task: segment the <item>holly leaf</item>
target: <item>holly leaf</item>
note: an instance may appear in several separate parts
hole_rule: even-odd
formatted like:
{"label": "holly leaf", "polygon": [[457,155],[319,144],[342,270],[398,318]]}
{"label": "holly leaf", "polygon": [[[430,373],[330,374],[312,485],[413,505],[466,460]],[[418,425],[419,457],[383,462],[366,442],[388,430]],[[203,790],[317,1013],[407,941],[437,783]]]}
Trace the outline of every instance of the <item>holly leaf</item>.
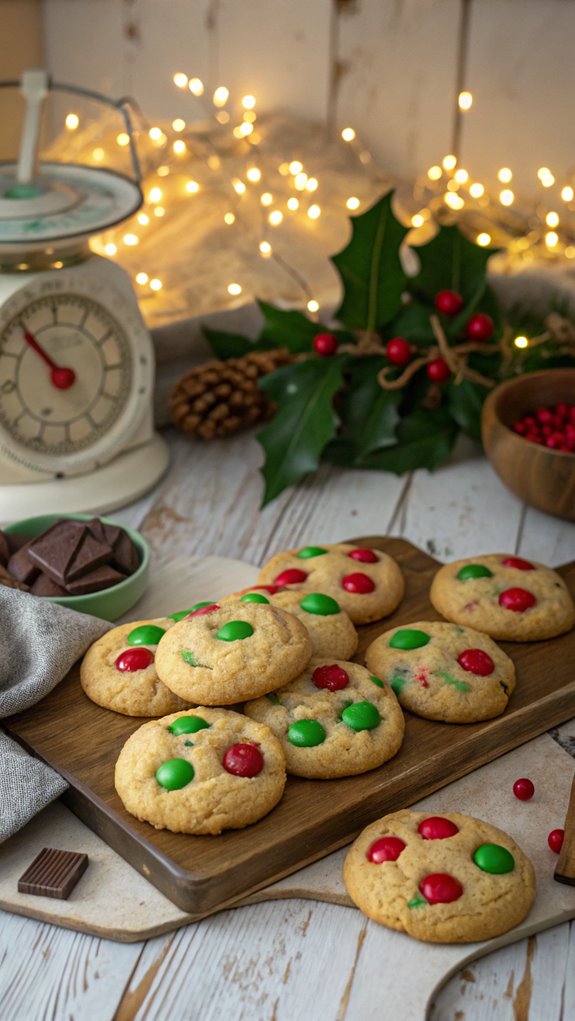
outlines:
{"label": "holly leaf", "polygon": [[226,360],[230,358],[236,358],[241,357],[254,349],[254,342],[245,336],[229,332],[212,329],[204,326],[203,331],[205,336],[216,356],[220,359]]}
{"label": "holly leaf", "polygon": [[423,304],[415,300],[411,300],[410,302],[402,306],[399,312],[386,327],[385,334],[388,339],[397,336],[404,337],[414,344],[420,346],[426,346],[437,343],[431,326],[430,317],[434,310],[430,305]]}
{"label": "holly leaf", "polygon": [[413,249],[420,262],[419,273],[410,280],[410,290],[414,295],[432,302],[438,291],[449,289],[458,292],[464,299],[466,318],[469,314],[469,305],[472,301],[478,304],[486,287],[486,272],[487,262],[495,250],[483,248],[469,241],[456,226],[442,226],[431,242]]}
{"label": "holly leaf", "polygon": [[398,408],[401,398],[401,390],[384,390],[378,382],[377,376],[380,369],[388,365],[386,359],[379,357],[367,357],[352,360],[352,374],[338,407],[342,425],[338,440],[353,446],[356,459],[360,462],[370,452],[392,444],[396,441],[395,430],[399,419]]}
{"label": "holly leaf", "polygon": [[401,419],[397,429],[398,442],[395,446],[374,452],[363,459],[361,467],[391,471],[398,475],[420,468],[431,470],[446,460],[454,444],[458,431],[457,425],[443,407],[430,411],[420,409]]}
{"label": "holly leaf", "polygon": [[447,389],[447,407],[452,417],[462,431],[476,440],[481,441],[481,415],[483,403],[488,392],[487,388],[464,378],[460,383],[450,382]]}
{"label": "holly leaf", "polygon": [[271,501],[287,487],[318,468],[322,450],[335,433],[338,419],[333,406],[333,398],[343,384],[343,359],[311,358],[271,373],[259,380],[258,384],[270,398],[278,404],[278,409],[271,421],[256,437],[265,451],[265,461],[261,470],[265,484],[263,506]]}
{"label": "holly leaf", "polygon": [[264,318],[264,325],[260,334],[259,343],[265,342],[266,347],[284,347],[294,354],[311,351],[313,338],[320,332],[325,331],[326,327],[312,321],[299,311],[281,309],[260,300],[258,304]]}
{"label": "holly leaf", "polygon": [[402,294],[407,279],[399,257],[399,249],[408,229],[397,220],[392,211],[391,204],[393,192],[391,191],[360,216],[351,218],[352,237],[348,245],[331,259],[341,278],[344,289],[344,297],[335,315],[348,329],[362,329],[372,331],[391,320],[397,313],[400,307]]}

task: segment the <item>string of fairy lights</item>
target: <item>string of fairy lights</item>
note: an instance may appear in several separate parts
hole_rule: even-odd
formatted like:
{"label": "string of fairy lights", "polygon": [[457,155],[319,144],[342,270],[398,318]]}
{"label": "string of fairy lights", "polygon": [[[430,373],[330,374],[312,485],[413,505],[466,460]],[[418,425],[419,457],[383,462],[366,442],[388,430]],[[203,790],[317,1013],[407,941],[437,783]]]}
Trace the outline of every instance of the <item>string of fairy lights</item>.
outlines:
{"label": "string of fairy lights", "polygon": [[[256,96],[247,93],[236,102],[223,84],[209,94],[202,80],[179,71],[172,76],[175,89],[187,92],[200,104],[205,119],[176,117],[169,125],[149,125],[141,115],[136,138],[143,168],[144,206],[130,222],[92,240],[93,250],[120,261],[155,231],[160,231],[166,214],[184,200],[197,199],[217,181],[224,225],[247,232],[261,259],[275,259],[299,285],[308,312],[314,317],[320,310],[320,303],[296,267],[277,251],[274,234],[292,218],[318,225],[326,202],[335,202],[318,176],[307,167],[304,156],[274,162],[266,151],[266,121],[258,117]],[[539,259],[575,259],[575,191],[569,175],[560,176],[544,165],[537,170],[536,194],[528,199],[515,194],[513,168],[504,165],[497,170],[497,187],[490,189],[467,170],[455,153],[448,153],[413,182],[398,182],[398,216],[412,228],[407,243],[415,245],[429,239],[437,223],[455,222],[481,247],[502,249],[511,265]],[[385,177],[350,125],[339,130],[339,142],[348,147],[365,184],[357,193],[336,196],[343,217],[364,210],[381,191]],[[132,274],[141,296],[160,299],[166,280],[161,266],[137,268]],[[129,136],[123,131],[90,145],[89,161],[103,165],[129,145]],[[221,281],[229,302],[253,298],[240,279]],[[70,140],[82,125],[78,113],[70,112],[65,117],[66,134]],[[458,93],[458,110],[463,115],[473,108],[474,96],[467,90]],[[528,339],[518,336],[516,346],[526,346]],[[195,177],[187,172],[193,163]],[[59,158],[67,154],[60,145]]]}

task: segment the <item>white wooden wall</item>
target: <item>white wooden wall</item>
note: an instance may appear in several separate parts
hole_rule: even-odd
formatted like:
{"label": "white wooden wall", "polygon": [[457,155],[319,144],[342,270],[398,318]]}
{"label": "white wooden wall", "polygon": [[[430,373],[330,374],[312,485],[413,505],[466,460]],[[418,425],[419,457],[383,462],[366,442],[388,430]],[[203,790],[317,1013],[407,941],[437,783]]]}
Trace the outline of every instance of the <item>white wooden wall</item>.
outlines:
{"label": "white wooden wall", "polygon": [[575,163],[573,108],[575,104],[575,0],[41,0],[46,63],[56,79],[119,94],[131,93],[151,118],[193,117],[202,113],[198,101],[173,87],[172,76],[177,69],[202,78],[211,89],[224,83],[238,99],[247,92],[255,94],[261,113],[280,108],[337,127],[352,125],[383,166],[394,175],[415,177],[452,150],[458,89],[467,88],[474,94],[473,108],[461,116],[460,160],[473,176],[494,188],[497,168],[511,165],[517,193],[535,194],[537,168],[545,164],[564,182]]}

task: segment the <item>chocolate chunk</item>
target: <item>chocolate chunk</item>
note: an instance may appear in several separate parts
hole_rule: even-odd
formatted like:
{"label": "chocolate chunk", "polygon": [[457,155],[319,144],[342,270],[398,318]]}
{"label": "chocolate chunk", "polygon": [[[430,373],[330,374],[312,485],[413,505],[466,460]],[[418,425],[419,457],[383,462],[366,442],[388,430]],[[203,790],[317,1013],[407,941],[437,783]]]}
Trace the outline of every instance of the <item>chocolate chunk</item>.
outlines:
{"label": "chocolate chunk", "polygon": [[40,573],[30,588],[32,594],[40,596],[49,596],[53,597],[66,595],[66,589],[59,585],[45,573]]}
{"label": "chocolate chunk", "polygon": [[29,557],[29,552],[31,544],[34,540],[27,540],[16,552],[12,553],[7,565],[7,569],[12,576],[19,581],[27,585],[31,585],[39,573],[39,569],[37,565],[32,562]]}
{"label": "chocolate chunk", "polygon": [[62,519],[54,524],[31,542],[28,552],[29,559],[35,564],[37,568],[43,571],[58,584],[64,585],[67,571],[83,539],[86,529],[83,523]]}
{"label": "chocolate chunk", "polygon": [[113,556],[111,562],[114,567],[128,574],[134,573],[137,569],[139,565],[139,557],[138,552],[133,542],[125,531],[120,530],[120,534],[113,545]]}
{"label": "chocolate chunk", "polygon": [[105,589],[110,587],[125,579],[126,575],[124,573],[117,571],[109,565],[103,565],[88,573],[79,578],[69,581],[66,586],[66,591],[71,595],[81,595]]}
{"label": "chocolate chunk", "polygon": [[9,550],[11,554],[23,547],[26,543],[30,541],[30,537],[24,534],[9,532],[4,533],[7,541]]}
{"label": "chocolate chunk", "polygon": [[0,584],[10,588],[16,589],[24,591],[28,591],[29,587],[27,584],[19,581],[10,574],[7,569],[0,565]]}
{"label": "chocolate chunk", "polygon": [[66,586],[71,581],[88,573],[98,567],[109,562],[112,555],[112,547],[96,539],[90,531],[86,529],[79,545],[69,564],[64,576]]}
{"label": "chocolate chunk", "polygon": [[0,565],[6,566],[11,554],[11,552],[6,535],[0,530]]}
{"label": "chocolate chunk", "polygon": [[88,854],[51,848],[43,848],[30,865],[18,880],[18,892],[61,899],[66,899],[73,889],[88,866]]}

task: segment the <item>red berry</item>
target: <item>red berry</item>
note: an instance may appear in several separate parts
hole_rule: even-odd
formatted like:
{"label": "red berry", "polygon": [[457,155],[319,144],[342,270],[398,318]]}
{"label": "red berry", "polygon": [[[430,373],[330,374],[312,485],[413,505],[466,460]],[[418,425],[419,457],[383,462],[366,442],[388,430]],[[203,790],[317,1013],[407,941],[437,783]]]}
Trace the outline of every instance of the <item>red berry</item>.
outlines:
{"label": "red berry", "polygon": [[443,358],[439,357],[427,363],[426,370],[427,378],[433,382],[440,383],[445,381],[451,376],[451,371]]}
{"label": "red berry", "polygon": [[225,753],[223,759],[223,765],[225,770],[231,774],[242,777],[253,777],[259,774],[263,768],[264,764],[264,760],[262,754],[254,744],[239,743],[229,747]]}
{"label": "red berry", "polygon": [[312,675],[313,684],[320,689],[326,689],[332,691],[340,690],[346,687],[349,683],[349,676],[343,668],[336,664],[325,664],[315,668]]}
{"label": "red berry", "polygon": [[469,340],[473,340],[481,342],[488,340],[493,336],[494,328],[494,324],[493,320],[489,315],[481,313],[477,313],[470,318],[466,326],[466,335]]}
{"label": "red berry", "polygon": [[144,647],[139,647],[126,650],[118,656],[115,662],[116,669],[122,672],[133,672],[145,669],[154,662],[154,654],[148,649]]}
{"label": "red berry", "polygon": [[516,798],[523,801],[529,800],[533,797],[535,790],[533,782],[527,778],[518,778],[513,785],[513,792]]}
{"label": "red berry", "polygon": [[478,676],[488,676],[494,672],[494,663],[490,656],[482,650],[478,649],[466,649],[457,657],[457,661],[464,670]]}
{"label": "red berry", "polygon": [[330,357],[334,355],[337,349],[338,345],[337,337],[332,333],[323,332],[316,335],[313,340],[312,345],[317,354],[327,357]]}
{"label": "red berry", "polygon": [[563,845],[564,837],[564,829],[559,828],[551,831],[548,835],[547,841],[550,848],[554,853],[559,854]]}
{"label": "red berry", "polygon": [[378,561],[378,556],[373,550],[366,548],[357,548],[347,553],[348,557],[360,562],[367,563],[374,563]]}
{"label": "red berry", "polygon": [[498,602],[501,606],[515,612],[523,612],[535,605],[537,601],[535,596],[530,592],[524,589],[517,587],[513,587],[502,592],[499,596]]}
{"label": "red berry", "polygon": [[370,847],[366,856],[369,861],[373,863],[378,864],[388,861],[396,861],[407,844],[400,838],[389,836],[376,840]]}
{"label": "red berry", "polygon": [[457,879],[448,874],[441,873],[427,875],[419,885],[419,890],[430,904],[439,903],[448,903],[459,899],[463,892],[463,888]]}
{"label": "red berry", "polygon": [[450,820],[439,816],[433,816],[425,819],[418,825],[418,831],[424,839],[429,840],[444,839],[453,836],[459,832],[457,825]]}
{"label": "red berry", "polygon": [[434,303],[437,311],[449,317],[457,315],[461,310],[463,306],[463,298],[458,292],[451,290],[442,290],[435,295]]}
{"label": "red berry", "polygon": [[524,559],[518,557],[510,556],[503,559],[503,566],[510,567],[524,571],[535,570],[534,565]]}
{"label": "red berry", "polygon": [[343,578],[341,584],[345,591],[357,594],[367,594],[375,590],[375,585],[374,581],[363,573],[353,573]]}
{"label": "red berry", "polygon": [[394,365],[401,366],[405,365],[411,360],[411,345],[404,337],[395,337],[388,341],[385,350],[386,356],[389,362]]}
{"label": "red berry", "polygon": [[295,568],[291,569],[288,568],[279,574],[274,580],[274,585],[279,587],[303,582],[307,577],[307,573],[301,570]]}

